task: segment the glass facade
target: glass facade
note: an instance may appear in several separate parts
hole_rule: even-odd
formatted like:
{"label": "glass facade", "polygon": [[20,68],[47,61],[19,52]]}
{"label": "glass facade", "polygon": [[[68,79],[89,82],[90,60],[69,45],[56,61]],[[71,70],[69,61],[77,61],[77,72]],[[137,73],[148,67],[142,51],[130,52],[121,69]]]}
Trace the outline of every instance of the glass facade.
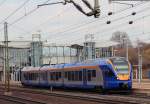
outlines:
{"label": "glass facade", "polygon": [[47,46],[43,47],[43,56],[42,54],[43,58],[43,64],[47,64],[52,63],[50,64],[65,63],[76,62],[77,60],[77,49],[71,48],[72,47],[58,46]]}

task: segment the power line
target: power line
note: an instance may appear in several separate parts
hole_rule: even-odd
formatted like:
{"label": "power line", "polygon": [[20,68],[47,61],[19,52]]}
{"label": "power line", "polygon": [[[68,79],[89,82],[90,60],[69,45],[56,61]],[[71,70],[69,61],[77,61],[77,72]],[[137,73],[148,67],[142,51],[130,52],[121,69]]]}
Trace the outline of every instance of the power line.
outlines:
{"label": "power line", "polygon": [[[40,27],[47,23],[49,22],[47,21],[50,21],[54,19],[57,19],[55,18],[61,15],[65,15],[64,14],[68,12],[66,11],[69,11],[68,7],[67,9],[65,9],[62,11],[53,16],[52,16],[48,19],[42,23],[39,24],[33,28],[32,29],[29,33],[30,33],[38,27]],[[65,13],[64,12],[65,10]]]}
{"label": "power line", "polygon": [[17,26],[11,26],[14,28],[18,30],[20,30],[24,32],[24,34],[30,34],[34,29],[35,31],[35,28],[42,26],[44,25],[42,24],[44,24],[51,20],[56,18],[57,17],[59,16],[57,15],[63,15],[63,14],[65,10],[65,14],[66,12],[68,9],[69,8],[62,10],[62,11],[57,13],[56,15],[52,16],[45,21],[43,23],[39,24],[30,30],[33,30],[31,31],[27,31],[22,28],[21,28]]}
{"label": "power line", "polygon": [[[68,32],[69,31],[61,32],[61,33],[58,33],[59,36],[61,34],[64,34],[60,36],[63,36],[66,35],[66,34],[63,33],[70,33],[71,34],[72,33],[78,32],[79,30],[83,30],[88,28],[84,28],[84,29],[78,29],[78,30],[72,31],[71,29],[70,31],[72,31],[72,32]],[[112,20],[112,22],[115,22],[119,20],[126,18],[126,17],[132,16],[132,14],[129,15],[123,16],[113,20]],[[149,10],[150,7],[147,7],[147,8],[141,10],[141,11],[138,11],[138,13],[140,13],[146,11],[146,10]],[[129,22],[126,22],[126,23],[121,23],[121,24],[117,25],[117,27],[120,27],[120,26],[125,24]],[[102,23],[98,25],[102,25],[103,26],[103,25],[106,25],[106,23]],[[55,36],[57,35],[57,33],[56,34],[50,35],[53,36],[54,35]],[[113,26],[113,29],[116,28],[116,26]],[[105,32],[108,32],[108,29],[107,28]],[[100,33],[100,32],[96,32],[96,33]],[[140,17],[141,20],[143,17],[142,18]],[[96,27],[95,25],[94,27]],[[136,19],[135,19],[136,22]],[[80,31],[80,32],[82,32]],[[89,27],[88,27],[89,28]]]}
{"label": "power line", "polygon": [[5,21],[12,16],[23,7],[25,6],[23,5],[25,5],[31,0],[27,0],[22,4],[10,14],[4,19],[0,22],[1,25],[4,21]]}
{"label": "power line", "polygon": [[[27,14],[17,19],[8,25],[11,26],[21,20],[25,17],[33,13],[41,7],[37,7],[33,9],[27,13],[25,13]],[[48,0],[43,3],[46,3],[50,1],[51,0]]]}
{"label": "power line", "polygon": [[[113,27],[109,28],[111,29],[106,29],[103,31],[99,31],[92,34],[95,34],[102,33],[100,34],[110,32],[110,30],[112,30],[116,28],[116,26]],[[137,21],[142,19],[146,17],[149,17],[150,15],[150,14],[143,16],[136,19],[133,21]],[[117,27],[124,26],[127,24],[129,25],[127,21],[126,23],[122,23],[118,25],[117,26]],[[107,36],[108,35],[104,34],[102,35],[100,36],[103,37]],[[59,37],[58,39],[57,37],[57,40],[60,39],[64,38],[63,37]],[[81,40],[79,39],[81,38],[77,39],[77,40]],[[138,32],[138,34],[139,34],[139,33]]]}
{"label": "power line", "polygon": [[[73,29],[79,29],[80,27],[84,27],[87,26],[87,24],[91,24],[99,21],[99,20],[94,20],[94,21],[87,22],[80,25],[78,25],[73,27],[70,26],[71,28],[65,30],[63,29],[65,31],[62,31],[61,33],[59,32],[52,35],[62,34],[67,32],[68,33],[69,31],[72,31]],[[123,17],[119,17],[118,19],[115,19],[111,21],[117,21],[119,19],[120,20],[130,16],[133,16],[131,14]],[[100,18],[100,20],[108,17],[108,16],[104,16],[104,17]],[[116,14],[123,12],[123,10],[122,11],[118,12]],[[70,32],[72,33],[77,31]],[[135,7],[140,5],[136,5]],[[128,10],[129,8],[124,10]],[[143,11],[145,11],[145,9]],[[50,31],[49,33],[51,33]],[[130,7],[131,8],[131,7]],[[148,8],[149,8],[149,7]],[[147,8],[146,8],[147,9]],[[104,23],[105,24],[105,23]],[[78,31],[78,30],[77,30]]]}
{"label": "power line", "polygon": [[[145,33],[144,34],[142,33],[131,34],[135,36],[131,36],[134,37],[143,34],[142,37],[143,35],[146,35],[150,33],[150,31]],[[80,38],[73,40],[71,42],[77,42],[82,39]],[[103,41],[109,41],[109,40],[103,40]],[[148,39],[146,38],[146,40],[150,40],[150,39]],[[104,35],[101,35],[104,36]],[[143,39],[142,39],[143,42]],[[131,37],[129,36],[131,38]],[[145,40],[145,39],[144,39]],[[70,42],[69,42],[70,43]]]}
{"label": "power line", "polygon": [[[26,14],[26,15],[20,17],[16,19],[16,20],[9,24],[7,25],[11,26],[16,23],[23,19],[25,17],[33,13],[38,9],[41,7],[37,7],[33,9],[27,13]],[[46,3],[51,0],[48,0],[43,3]],[[3,28],[0,29],[0,30],[1,31]],[[30,0],[28,0],[28,1],[29,1]]]}
{"label": "power line", "polygon": [[[29,12],[24,16],[23,16],[12,22],[9,26],[13,25],[14,24],[22,19],[26,16],[29,15],[38,9],[39,8],[36,8],[34,9]],[[50,0],[45,1],[47,2],[43,2],[46,3],[50,1]],[[122,12],[124,10],[119,11]],[[115,12],[118,13],[120,12]],[[125,10],[127,10],[126,8]],[[129,8],[128,7],[128,9],[129,9]]]}

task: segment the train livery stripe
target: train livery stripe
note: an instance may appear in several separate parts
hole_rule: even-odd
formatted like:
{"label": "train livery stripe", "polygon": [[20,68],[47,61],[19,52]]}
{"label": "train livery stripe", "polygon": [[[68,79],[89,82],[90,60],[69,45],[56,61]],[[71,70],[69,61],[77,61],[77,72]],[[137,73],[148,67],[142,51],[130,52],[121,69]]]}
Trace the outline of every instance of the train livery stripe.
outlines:
{"label": "train livery stripe", "polygon": [[63,68],[66,70],[72,70],[85,69],[94,69],[99,68],[98,64],[97,66],[85,66],[73,67],[69,67]]}
{"label": "train livery stripe", "polygon": [[[58,68],[49,68],[48,70],[43,69],[45,70],[40,70],[41,71],[49,71],[47,70],[51,71],[53,71],[56,70],[54,71],[59,70],[63,70],[61,69],[70,70],[74,70],[87,69],[95,69],[95,70],[100,67],[97,65],[95,66],[82,66],[72,67]],[[35,72],[40,71],[38,70],[31,70],[29,71],[26,72]]]}

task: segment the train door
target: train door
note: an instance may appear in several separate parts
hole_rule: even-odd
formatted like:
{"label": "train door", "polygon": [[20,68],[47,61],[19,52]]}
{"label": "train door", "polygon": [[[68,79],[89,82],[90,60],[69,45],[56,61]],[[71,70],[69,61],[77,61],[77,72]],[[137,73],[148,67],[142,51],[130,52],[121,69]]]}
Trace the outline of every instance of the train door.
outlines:
{"label": "train door", "polygon": [[87,69],[83,69],[83,86],[87,86]]}
{"label": "train door", "polygon": [[48,85],[47,72],[48,71],[41,71],[40,74],[40,85],[43,87],[47,87]]}

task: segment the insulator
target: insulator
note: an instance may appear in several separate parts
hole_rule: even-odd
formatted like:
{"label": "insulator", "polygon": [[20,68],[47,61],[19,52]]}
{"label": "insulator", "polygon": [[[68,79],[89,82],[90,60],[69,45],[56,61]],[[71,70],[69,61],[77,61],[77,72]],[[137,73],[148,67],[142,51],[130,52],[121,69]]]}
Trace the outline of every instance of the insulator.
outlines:
{"label": "insulator", "polygon": [[136,15],[136,12],[132,12],[132,15]]}
{"label": "insulator", "polygon": [[129,24],[133,24],[133,21],[129,21]]}
{"label": "insulator", "polygon": [[109,24],[112,22],[110,21],[105,22],[108,24]]}
{"label": "insulator", "polygon": [[108,15],[112,15],[113,13],[112,12],[108,12]]}

